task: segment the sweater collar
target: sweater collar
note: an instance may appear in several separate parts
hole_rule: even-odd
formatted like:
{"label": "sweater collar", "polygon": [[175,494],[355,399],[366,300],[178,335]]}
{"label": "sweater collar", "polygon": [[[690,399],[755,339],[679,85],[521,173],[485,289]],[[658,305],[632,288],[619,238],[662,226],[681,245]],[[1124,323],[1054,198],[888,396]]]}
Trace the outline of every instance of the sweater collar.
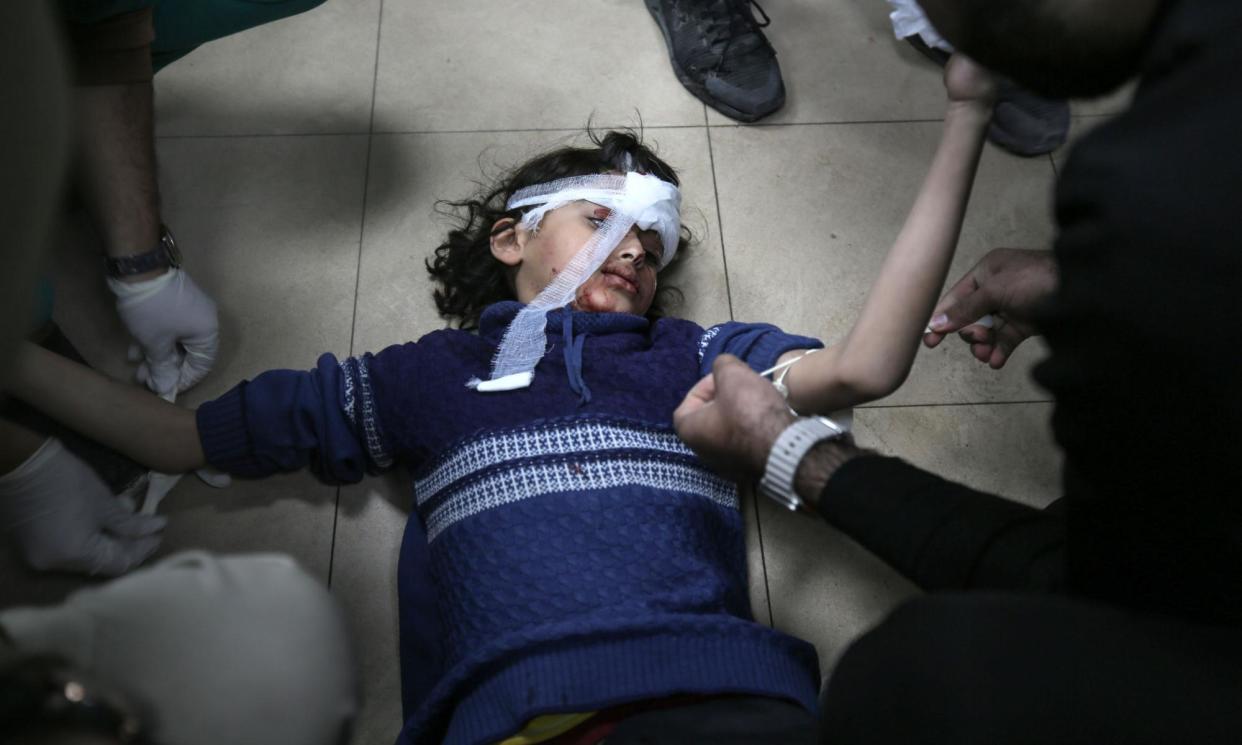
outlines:
{"label": "sweater collar", "polygon": [[[565,308],[550,311],[547,315],[547,333],[561,335],[563,328],[565,313],[572,314],[573,331],[575,335],[586,333],[596,336],[607,334],[645,330],[649,325],[648,319],[642,316],[624,313],[604,313],[575,311]],[[498,344],[512,319],[525,304],[515,301],[502,301],[488,306],[480,316],[479,336]]]}

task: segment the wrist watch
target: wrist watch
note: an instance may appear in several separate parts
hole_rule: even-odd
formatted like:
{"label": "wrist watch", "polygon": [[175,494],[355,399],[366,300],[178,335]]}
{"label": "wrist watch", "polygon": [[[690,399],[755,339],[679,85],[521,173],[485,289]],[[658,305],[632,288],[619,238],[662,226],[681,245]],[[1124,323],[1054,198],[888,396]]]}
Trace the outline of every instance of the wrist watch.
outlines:
{"label": "wrist watch", "polygon": [[121,278],[144,273],[168,267],[180,267],[181,257],[173,236],[166,226],[161,225],[161,236],[159,242],[152,250],[144,253],[119,257],[107,257],[106,262],[108,275],[114,278]]}
{"label": "wrist watch", "polygon": [[796,492],[794,482],[798,466],[808,451],[818,443],[826,440],[839,438],[847,434],[847,430],[827,417],[801,417],[785,428],[775,441],[769,453],[764,473],[759,483],[759,491],[791,511],[803,508],[803,500]]}

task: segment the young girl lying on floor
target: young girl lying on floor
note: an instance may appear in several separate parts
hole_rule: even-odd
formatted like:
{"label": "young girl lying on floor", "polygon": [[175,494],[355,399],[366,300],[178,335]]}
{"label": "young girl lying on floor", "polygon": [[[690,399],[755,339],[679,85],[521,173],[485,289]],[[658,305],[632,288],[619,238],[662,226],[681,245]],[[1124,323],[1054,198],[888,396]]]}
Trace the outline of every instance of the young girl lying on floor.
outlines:
{"label": "young girl lying on floor", "polygon": [[[752,621],[748,599],[743,524],[735,485],[709,472],[674,435],[670,415],[719,354],[730,353],[760,370],[822,345],[766,325],[729,322],[705,330],[690,322],[651,315],[659,270],[684,243],[677,220],[677,175],[629,134],[610,133],[592,149],[564,149],[533,159],[477,201],[466,202],[464,225],[451,232],[430,266],[440,312],[479,332],[440,329],[414,342],[343,360],[324,354],[311,372],[269,371],[192,411],[172,406],[34,348],[23,349],[14,392],[76,428],[160,471],[183,472],[209,464],[240,477],[256,477],[308,467],[326,483],[352,482],[400,463],[412,471],[416,506],[403,540],[398,579],[405,720],[400,743],[585,742],[616,741],[653,712],[690,712],[702,742],[814,742],[819,673],[812,646]],[[828,413],[889,394],[905,379],[953,254],[990,112],[990,81],[968,61],[956,58],[946,71],[950,105],[931,171],[850,335],[838,345],[800,361],[786,378],[791,405],[800,411]]]}

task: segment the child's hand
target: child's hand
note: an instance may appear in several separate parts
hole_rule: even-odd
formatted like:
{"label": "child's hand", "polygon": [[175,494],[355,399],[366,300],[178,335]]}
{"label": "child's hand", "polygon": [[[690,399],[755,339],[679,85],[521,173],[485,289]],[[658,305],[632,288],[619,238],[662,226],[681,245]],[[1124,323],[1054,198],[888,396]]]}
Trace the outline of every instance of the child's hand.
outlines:
{"label": "child's hand", "polygon": [[995,78],[988,70],[959,52],[952,55],[944,69],[944,83],[948,99],[951,103],[978,104],[990,108],[994,104],[997,93],[997,86]]}

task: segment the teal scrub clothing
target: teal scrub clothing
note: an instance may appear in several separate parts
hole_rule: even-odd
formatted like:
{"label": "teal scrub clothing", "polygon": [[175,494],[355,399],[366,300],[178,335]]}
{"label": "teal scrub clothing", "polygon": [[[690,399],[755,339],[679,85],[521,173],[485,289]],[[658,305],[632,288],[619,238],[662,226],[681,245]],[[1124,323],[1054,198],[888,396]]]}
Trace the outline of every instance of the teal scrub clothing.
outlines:
{"label": "teal scrub clothing", "polygon": [[152,64],[156,71],[191,52],[201,44],[309,10],[321,4],[325,0],[61,0],[62,12],[70,23],[87,25],[100,22],[113,17],[150,8],[153,12],[154,40],[151,45]]}

